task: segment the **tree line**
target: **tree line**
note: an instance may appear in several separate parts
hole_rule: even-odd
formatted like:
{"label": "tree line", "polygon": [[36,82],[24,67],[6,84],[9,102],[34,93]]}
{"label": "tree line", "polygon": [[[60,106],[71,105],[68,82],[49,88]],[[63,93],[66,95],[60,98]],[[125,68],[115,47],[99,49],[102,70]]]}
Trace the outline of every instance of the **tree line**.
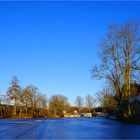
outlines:
{"label": "tree line", "polygon": [[48,99],[46,95],[39,92],[38,88],[36,86],[30,85],[24,88],[21,88],[19,81],[17,77],[13,77],[11,81],[10,85],[5,95],[4,94],[2,98],[1,96],[0,105],[0,117],[3,118],[36,118],[40,117],[44,118],[51,117],[64,117],[64,112],[70,113],[74,113],[75,109],[78,113],[85,112],[92,112],[92,109],[94,105],[94,100],[92,96],[91,95],[87,95],[85,99],[79,96],[75,99],[75,106],[71,106],[68,101],[68,99],[66,96],[62,95],[53,95]]}

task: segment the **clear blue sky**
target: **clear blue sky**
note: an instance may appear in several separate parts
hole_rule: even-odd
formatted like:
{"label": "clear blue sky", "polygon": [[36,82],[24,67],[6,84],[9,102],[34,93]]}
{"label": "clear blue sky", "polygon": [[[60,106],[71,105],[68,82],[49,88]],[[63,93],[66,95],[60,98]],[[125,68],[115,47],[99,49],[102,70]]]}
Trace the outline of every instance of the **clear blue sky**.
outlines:
{"label": "clear blue sky", "polygon": [[103,81],[92,80],[90,71],[93,65],[99,62],[97,53],[99,50],[99,39],[103,36],[106,31],[108,24],[115,22],[117,24],[129,19],[140,19],[140,2],[69,2],[0,2],[0,78],[0,87],[1,93],[4,93],[9,85],[11,79],[15,74],[19,78],[21,86],[23,87],[30,84],[36,85],[40,91],[44,93],[49,97],[53,94],[62,94],[68,97],[71,104],[75,103],[75,98],[79,95],[84,97],[88,94],[94,95],[103,85]]}

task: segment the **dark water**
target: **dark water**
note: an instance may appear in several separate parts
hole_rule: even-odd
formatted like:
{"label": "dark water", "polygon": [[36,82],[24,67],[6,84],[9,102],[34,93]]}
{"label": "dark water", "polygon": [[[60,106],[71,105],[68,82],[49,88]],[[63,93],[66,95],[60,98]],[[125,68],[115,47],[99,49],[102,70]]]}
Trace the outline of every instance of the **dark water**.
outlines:
{"label": "dark water", "polygon": [[104,118],[92,118],[88,119],[84,118],[77,119],[75,118],[71,119],[66,118],[62,119],[28,119],[24,120],[20,119],[18,120],[14,120],[10,119],[0,120],[0,139],[140,139],[140,125],[133,124],[129,124],[113,120],[111,120]]}

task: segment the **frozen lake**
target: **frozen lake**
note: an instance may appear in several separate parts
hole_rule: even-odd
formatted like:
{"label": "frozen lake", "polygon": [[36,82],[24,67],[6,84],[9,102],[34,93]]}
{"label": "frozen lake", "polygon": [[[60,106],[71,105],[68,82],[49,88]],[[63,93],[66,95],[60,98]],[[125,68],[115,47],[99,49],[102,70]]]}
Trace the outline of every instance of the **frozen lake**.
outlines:
{"label": "frozen lake", "polygon": [[111,120],[109,120],[105,118],[92,118],[88,119],[84,118],[77,119],[75,118],[71,119],[65,118],[63,119],[28,119],[24,120],[20,119],[15,120],[9,119],[1,119],[0,122],[0,139],[51,139],[140,139],[140,125],[129,124],[117,121]]}

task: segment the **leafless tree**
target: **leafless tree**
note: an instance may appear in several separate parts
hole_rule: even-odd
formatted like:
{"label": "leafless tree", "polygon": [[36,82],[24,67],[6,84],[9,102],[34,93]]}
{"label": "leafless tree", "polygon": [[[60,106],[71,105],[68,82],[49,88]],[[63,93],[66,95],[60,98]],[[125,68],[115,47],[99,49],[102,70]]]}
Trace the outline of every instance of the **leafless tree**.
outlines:
{"label": "leafless tree", "polygon": [[[104,78],[110,81],[114,87],[118,100],[119,106],[121,107],[123,103],[123,99],[127,97],[129,100],[130,94],[130,84],[133,80],[137,78],[136,75],[136,71],[140,70],[139,64],[140,62],[140,32],[139,23],[134,21],[131,22],[126,22],[123,24],[119,25],[115,24],[111,24],[109,27],[108,32],[102,39],[100,43],[101,51],[100,56],[101,64],[98,66],[94,66],[92,70],[92,73],[94,78],[96,77],[100,79]],[[128,108],[127,115],[130,116],[131,114],[130,104],[128,104]],[[122,88],[123,84],[124,86],[123,90]]]}
{"label": "leafless tree", "polygon": [[46,95],[40,94],[39,95],[38,93],[37,98],[36,104],[37,108],[47,109],[48,105],[47,107],[47,99]]}
{"label": "leafless tree", "polygon": [[112,89],[108,87],[106,87],[101,90],[102,91],[97,92],[97,101],[99,102],[100,106],[104,108],[104,111],[114,111],[116,106],[115,94],[114,93]]}
{"label": "leafless tree", "polygon": [[85,99],[85,104],[89,111],[90,112],[91,112],[91,108],[92,110],[94,104],[94,100],[92,96],[88,94]]}
{"label": "leafless tree", "polygon": [[62,95],[55,95],[51,96],[51,97],[49,101],[49,103],[50,115],[52,115],[52,117],[63,117],[63,112],[66,108],[64,107],[67,107],[68,103],[68,101],[67,97],[66,97]]}
{"label": "leafless tree", "polygon": [[31,109],[32,105],[32,93],[33,95],[32,91],[28,85],[27,87],[22,90],[22,92],[23,96],[22,96],[24,104],[25,116],[23,117],[27,118],[28,116],[28,112],[29,106]]}
{"label": "leafless tree", "polygon": [[75,103],[78,108],[80,114],[81,109],[83,106],[84,100],[81,96],[77,96]]}

